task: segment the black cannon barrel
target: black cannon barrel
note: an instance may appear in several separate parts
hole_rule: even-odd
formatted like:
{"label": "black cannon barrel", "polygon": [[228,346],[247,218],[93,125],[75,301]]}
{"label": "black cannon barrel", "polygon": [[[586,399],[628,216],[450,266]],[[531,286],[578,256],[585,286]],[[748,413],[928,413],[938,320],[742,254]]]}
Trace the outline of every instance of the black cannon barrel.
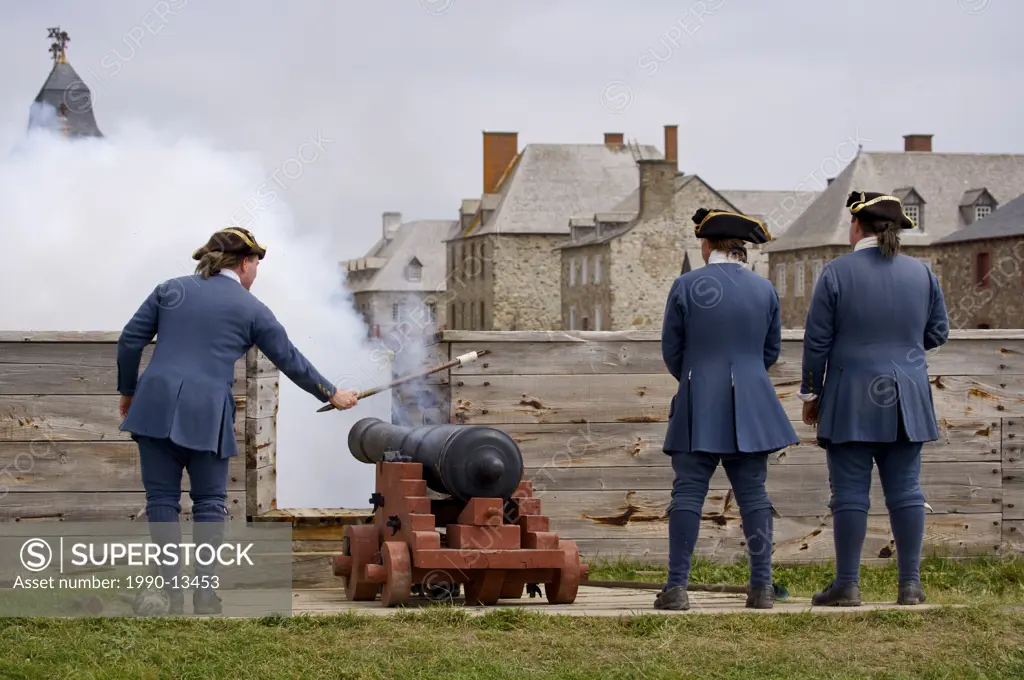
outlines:
{"label": "black cannon barrel", "polygon": [[474,497],[501,498],[506,500],[511,497],[522,479],[524,467],[521,451],[508,434],[495,428],[465,425],[437,425],[417,427],[396,426],[376,418],[364,418],[355,423],[349,434],[348,443],[350,451],[357,460],[369,464],[375,464],[384,460],[386,451],[398,452],[412,461],[423,465],[424,478],[429,488],[436,492],[450,495],[464,502]]}

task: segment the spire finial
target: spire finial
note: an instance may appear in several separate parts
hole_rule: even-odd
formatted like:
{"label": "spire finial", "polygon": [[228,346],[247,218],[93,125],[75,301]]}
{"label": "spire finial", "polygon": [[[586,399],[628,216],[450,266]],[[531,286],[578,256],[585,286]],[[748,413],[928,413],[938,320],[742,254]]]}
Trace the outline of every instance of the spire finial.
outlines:
{"label": "spire finial", "polygon": [[53,41],[49,49],[50,53],[55,65],[58,63],[66,63],[66,51],[67,43],[70,39],[67,32],[61,30],[59,26],[48,29],[48,38]]}

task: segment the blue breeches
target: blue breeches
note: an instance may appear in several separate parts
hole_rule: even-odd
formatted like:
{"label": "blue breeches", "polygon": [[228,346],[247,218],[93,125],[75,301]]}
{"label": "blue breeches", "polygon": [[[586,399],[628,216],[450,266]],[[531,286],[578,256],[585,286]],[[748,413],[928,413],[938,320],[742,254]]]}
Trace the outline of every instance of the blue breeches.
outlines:
{"label": "blue breeches", "polygon": [[226,502],[229,458],[219,458],[216,453],[191,450],[177,445],[168,439],[157,439],[135,436],[140,452],[141,475],[147,498],[146,514],[149,522],[179,522],[182,473],[187,470],[190,483],[190,495],[193,505],[193,517],[196,522],[221,522],[227,518]]}

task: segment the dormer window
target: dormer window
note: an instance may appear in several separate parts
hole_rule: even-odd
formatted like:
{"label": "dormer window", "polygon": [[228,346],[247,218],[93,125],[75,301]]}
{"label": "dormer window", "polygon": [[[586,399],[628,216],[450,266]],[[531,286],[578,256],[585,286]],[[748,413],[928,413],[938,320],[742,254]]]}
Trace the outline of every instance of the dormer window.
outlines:
{"label": "dormer window", "polygon": [[961,212],[961,217],[965,225],[974,223],[988,216],[998,207],[998,203],[988,190],[984,188],[972,189],[965,192],[960,201],[959,207]]}
{"label": "dormer window", "polygon": [[412,282],[417,282],[422,280],[422,264],[415,256],[409,263],[406,268],[406,279]]}
{"label": "dormer window", "polygon": [[924,218],[924,212],[925,202],[919,193],[912,187],[903,187],[893,191],[892,195],[900,199],[902,203],[904,214],[913,222],[914,226],[908,233],[923,233],[925,229]]}

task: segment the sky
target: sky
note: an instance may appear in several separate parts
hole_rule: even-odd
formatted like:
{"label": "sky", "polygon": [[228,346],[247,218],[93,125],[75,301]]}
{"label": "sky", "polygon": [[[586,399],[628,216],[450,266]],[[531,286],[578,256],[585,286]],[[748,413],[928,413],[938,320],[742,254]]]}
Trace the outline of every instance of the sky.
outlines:
{"label": "sky", "polygon": [[1024,3],[1007,0],[864,0],[853,2],[730,0],[615,2],[608,0],[524,0],[503,3],[462,0],[396,0],[383,2],[232,0],[38,0],[2,4],[0,42],[7,69],[0,97],[0,148],[12,148],[24,135],[30,105],[50,69],[46,28],[58,25],[70,35],[68,60],[92,89],[99,126],[108,136],[139,120],[170,137],[200,137],[225,149],[255,152],[278,179],[301,228],[327,235],[339,259],[362,256],[380,236],[382,211],[399,211],[408,219],[455,219],[461,199],[480,195],[482,184],[482,130],[518,131],[520,144],[600,142],[607,131],[663,148],[663,125],[679,125],[679,169],[698,173],[716,189],[791,189],[817,181],[851,159],[854,142],[870,150],[901,150],[905,133],[932,133],[934,151],[1024,153],[1024,131],[1018,122],[1023,96],[1015,78],[1024,54],[1017,27],[1024,21]]}

